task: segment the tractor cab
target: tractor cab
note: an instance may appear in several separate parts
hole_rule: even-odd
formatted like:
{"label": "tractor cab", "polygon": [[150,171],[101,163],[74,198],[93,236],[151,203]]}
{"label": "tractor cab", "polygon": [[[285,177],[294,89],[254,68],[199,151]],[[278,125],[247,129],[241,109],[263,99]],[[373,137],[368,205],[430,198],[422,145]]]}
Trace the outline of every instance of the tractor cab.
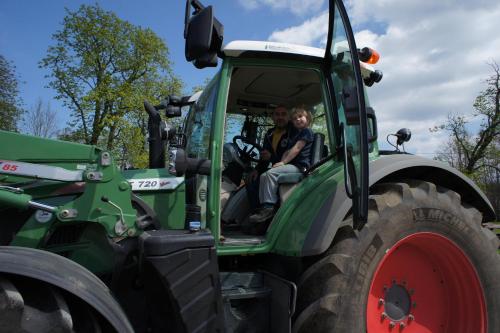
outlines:
{"label": "tractor cab", "polygon": [[[335,139],[328,130],[328,124],[324,94],[321,88],[321,75],[315,65],[300,64],[302,55],[297,53],[296,67],[290,67],[287,63],[274,60],[263,66],[257,63],[250,57],[232,56],[248,49],[248,42],[232,42],[225,48],[226,56],[225,61],[231,74],[230,82],[224,82],[227,90],[227,97],[222,107],[225,112],[222,125],[222,133],[216,136],[222,156],[220,167],[220,190],[214,187],[213,191],[219,193],[221,230],[231,233],[241,231],[241,226],[251,212],[249,197],[253,193],[247,193],[247,177],[255,168],[260,160],[260,153],[266,133],[275,126],[271,116],[277,106],[285,107],[289,111],[295,107],[301,107],[311,112],[313,119],[311,127],[315,134],[315,144],[313,150],[313,165],[336,152],[333,143]],[[211,132],[217,117],[213,114],[219,112],[216,103],[217,94],[220,93],[220,74],[206,88],[196,104],[192,106],[185,125],[185,136],[187,140],[184,153],[191,158],[212,159],[210,154]],[[205,200],[210,191],[209,186],[209,176],[205,175],[187,176],[187,183],[196,182],[187,188],[188,192],[194,190],[193,203],[201,207],[202,219],[206,217]],[[293,188],[299,186],[300,181],[306,177],[308,170],[302,170],[296,174],[290,174],[280,180],[280,207],[291,194]],[[252,42],[259,52],[265,52],[266,42],[257,46]]]}
{"label": "tractor cab", "polygon": [[[356,222],[362,224],[366,218],[368,190],[367,181],[368,145],[367,108],[363,86],[380,81],[381,73],[359,61],[371,56],[371,51],[356,49],[343,4],[332,5],[327,48],[323,49],[283,43],[245,41],[234,41],[222,47],[223,25],[214,17],[212,6],[205,7],[198,0],[187,0],[185,23],[186,59],[199,68],[216,66],[219,58],[223,60],[220,71],[208,84],[199,98],[191,107],[186,119],[182,135],[186,140],[171,155],[172,168],[177,175],[185,176],[187,209],[197,213],[189,215],[213,232],[222,245],[255,243],[265,246],[266,240],[272,240],[276,231],[293,216],[299,219],[298,202],[314,201],[312,191],[327,185],[334,172],[345,171],[346,179],[340,179],[354,203],[354,215]],[[274,126],[271,116],[276,106],[283,106],[290,110],[296,107],[304,108],[312,114],[313,121],[310,127],[315,135],[310,167],[296,174],[287,175],[279,180],[279,208],[269,226],[259,232],[259,237],[250,237],[241,226],[252,211],[248,198],[246,179],[259,161],[265,133]],[[203,172],[192,170],[204,164]]]}

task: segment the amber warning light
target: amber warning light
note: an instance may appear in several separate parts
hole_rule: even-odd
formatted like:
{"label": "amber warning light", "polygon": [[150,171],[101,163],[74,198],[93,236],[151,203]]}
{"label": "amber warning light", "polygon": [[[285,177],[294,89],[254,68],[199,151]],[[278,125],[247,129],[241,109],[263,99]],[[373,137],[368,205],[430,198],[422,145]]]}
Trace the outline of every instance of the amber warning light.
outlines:
{"label": "amber warning light", "polygon": [[376,64],[380,58],[380,56],[378,52],[373,49],[367,47],[361,48],[363,49],[358,50],[360,61],[370,64]]}

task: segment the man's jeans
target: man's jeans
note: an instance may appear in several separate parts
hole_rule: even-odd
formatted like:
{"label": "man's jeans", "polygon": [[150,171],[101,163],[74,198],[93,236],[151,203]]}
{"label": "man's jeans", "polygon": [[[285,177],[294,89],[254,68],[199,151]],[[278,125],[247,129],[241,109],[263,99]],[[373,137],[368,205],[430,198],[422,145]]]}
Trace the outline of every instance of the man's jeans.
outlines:
{"label": "man's jeans", "polygon": [[285,165],[270,169],[264,173],[260,176],[259,197],[261,204],[275,204],[279,201],[278,192],[278,179],[279,175],[283,174],[292,173],[300,173],[300,169],[295,166],[290,164]]}

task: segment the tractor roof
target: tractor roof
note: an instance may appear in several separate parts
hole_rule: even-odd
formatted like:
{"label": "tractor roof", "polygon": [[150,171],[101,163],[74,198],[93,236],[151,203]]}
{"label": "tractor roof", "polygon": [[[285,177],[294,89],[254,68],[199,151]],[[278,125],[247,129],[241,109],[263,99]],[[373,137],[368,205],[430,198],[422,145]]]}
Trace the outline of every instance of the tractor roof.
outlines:
{"label": "tractor roof", "polygon": [[268,53],[284,53],[312,57],[323,58],[325,51],[324,49],[294,44],[265,41],[233,41],[224,46],[223,51],[226,56],[238,57],[246,54],[247,53],[263,52]]}
{"label": "tractor roof", "polygon": [[[278,57],[283,58],[284,55],[292,59],[303,60],[321,61],[325,54],[325,49],[301,45],[286,43],[282,43],[267,41],[232,41],[223,47],[223,54],[230,57],[259,57],[266,56],[266,58]],[[370,73],[376,71],[373,67],[360,61],[361,70],[363,77],[369,77]],[[345,45],[340,45],[341,48],[348,47]]]}

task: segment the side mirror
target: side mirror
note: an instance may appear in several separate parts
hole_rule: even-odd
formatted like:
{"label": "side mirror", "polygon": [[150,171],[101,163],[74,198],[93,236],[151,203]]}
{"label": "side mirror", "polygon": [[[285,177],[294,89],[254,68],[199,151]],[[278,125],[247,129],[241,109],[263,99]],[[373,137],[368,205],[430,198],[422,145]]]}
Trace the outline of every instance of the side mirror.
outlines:
{"label": "side mirror", "polygon": [[201,69],[208,67],[217,67],[218,57],[216,53],[208,53],[208,54],[195,60],[193,63],[196,68]]}
{"label": "side mirror", "polygon": [[[185,47],[185,56],[187,61],[193,61],[195,66],[198,68],[213,67],[217,66],[218,56],[222,46],[223,36],[223,25],[214,17],[212,6],[204,7],[198,0],[187,0],[185,18],[185,27],[184,36],[186,40]],[[190,16],[191,7],[194,7],[194,14]]]}
{"label": "side mirror", "polygon": [[192,61],[201,58],[209,52],[212,40],[213,22],[213,15],[212,6],[208,6],[200,11],[189,19],[186,32],[185,55],[187,61]]}

